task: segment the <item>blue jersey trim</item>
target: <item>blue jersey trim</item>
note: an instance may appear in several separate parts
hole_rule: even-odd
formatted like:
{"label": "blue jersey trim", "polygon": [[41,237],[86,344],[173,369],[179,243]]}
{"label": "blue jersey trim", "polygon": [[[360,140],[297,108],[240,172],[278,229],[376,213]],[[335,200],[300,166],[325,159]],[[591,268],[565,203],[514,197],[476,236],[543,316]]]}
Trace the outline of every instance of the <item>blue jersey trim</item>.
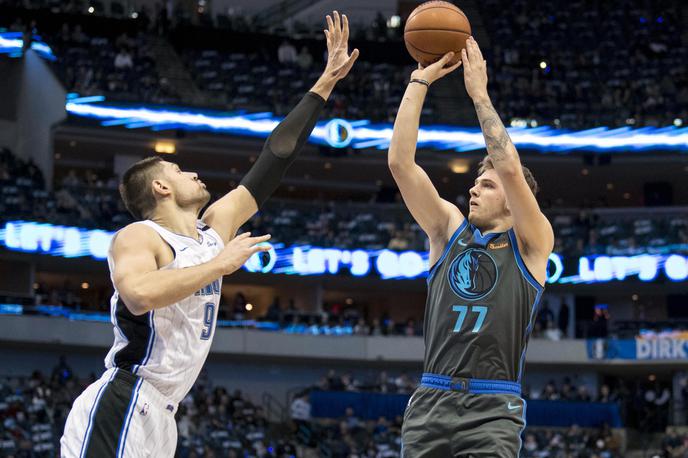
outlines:
{"label": "blue jersey trim", "polygon": [[539,284],[526,267],[519,250],[517,241],[516,236],[512,228],[508,232],[509,237],[512,247],[513,252],[515,256],[519,269],[528,282],[539,291],[544,290],[544,286]]}
{"label": "blue jersey trim", "polygon": [[[526,267],[519,250],[515,232],[511,228],[508,233],[514,255],[518,266],[524,278],[538,291],[534,302],[532,306],[529,322],[524,335],[524,340],[526,340],[532,331],[535,316],[542,296],[544,291],[544,286],[539,284]],[[518,381],[520,382],[522,377],[527,349],[527,343],[523,349],[519,364],[519,368]]]}
{"label": "blue jersey trim", "polygon": [[[532,307],[528,325],[525,332],[524,337],[524,341],[526,340],[532,331],[534,323],[534,318],[536,314],[544,289],[540,289],[538,292]],[[519,364],[519,368],[518,381],[520,383],[522,377],[524,366],[527,349],[527,343],[523,349]]]}
{"label": "blue jersey trim", "polygon": [[520,396],[521,391],[521,387],[520,383],[504,380],[468,379],[460,379],[455,383],[452,377],[438,374],[427,373],[423,373],[421,380],[421,385],[426,387],[449,391],[454,391],[467,392],[473,394],[516,394]]}
{"label": "blue jersey trim", "polygon": [[516,455],[519,456],[522,449],[523,444],[522,435],[526,428],[527,424],[526,416],[527,404],[526,400],[523,398],[520,399],[523,401],[522,417],[524,424],[522,428],[520,429],[519,434],[519,453]]}
{"label": "blue jersey trim", "polygon": [[430,282],[434,274],[438,268],[446,258],[451,248],[455,241],[463,231],[468,225],[468,220],[465,218],[464,220],[454,233],[447,243],[445,247],[442,255],[439,259],[431,268],[428,275],[427,280],[428,284]]}
{"label": "blue jersey trim", "polygon": [[471,225],[472,230],[473,234],[473,241],[478,244],[482,245],[483,247],[487,245],[490,241],[501,235],[503,233],[490,233],[483,235],[481,231],[476,226]]}

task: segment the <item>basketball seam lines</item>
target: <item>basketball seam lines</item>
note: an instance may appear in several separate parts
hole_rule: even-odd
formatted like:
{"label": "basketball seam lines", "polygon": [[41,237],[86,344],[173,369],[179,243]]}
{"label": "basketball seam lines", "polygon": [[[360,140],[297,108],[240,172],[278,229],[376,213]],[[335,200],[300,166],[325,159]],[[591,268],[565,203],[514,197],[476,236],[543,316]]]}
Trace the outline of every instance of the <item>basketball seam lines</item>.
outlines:
{"label": "basketball seam lines", "polygon": [[[426,8],[413,14],[407,18],[407,22],[420,13],[431,9],[446,9],[455,12],[459,12],[468,22],[468,19],[466,15],[460,8],[456,7],[456,9],[438,5]],[[418,6],[422,6],[422,4]],[[426,2],[429,3],[431,2]]]}
{"label": "basketball seam lines", "polygon": [[411,32],[417,32],[438,31],[443,31],[457,33],[461,33],[470,36],[470,33],[462,31],[450,29],[436,28],[432,28],[434,29],[419,29],[405,30],[404,34]]}
{"label": "basketball seam lines", "polygon": [[436,53],[423,50],[415,46],[407,41],[406,43],[409,47],[410,46],[416,50],[426,54],[429,54],[437,56],[443,56],[447,53]]}

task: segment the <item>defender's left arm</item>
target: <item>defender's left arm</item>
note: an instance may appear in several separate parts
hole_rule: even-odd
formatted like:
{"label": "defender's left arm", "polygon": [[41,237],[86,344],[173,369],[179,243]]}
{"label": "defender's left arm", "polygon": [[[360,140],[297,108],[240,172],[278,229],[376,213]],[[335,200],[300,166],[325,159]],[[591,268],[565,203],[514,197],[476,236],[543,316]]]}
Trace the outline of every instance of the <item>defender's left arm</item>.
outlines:
{"label": "defender's left arm", "polygon": [[328,58],[325,69],[316,83],[297,105],[276,127],[266,141],[259,157],[241,182],[239,186],[215,202],[204,213],[201,219],[218,232],[226,243],[233,238],[236,232],[248,219],[252,217],[277,188],[286,171],[294,161],[313,130],[325,104],[337,82],[348,74],[359,54],[357,48],[349,55],[348,50],[349,26],[347,17],[334,10],[333,17],[327,16],[328,29],[324,30],[327,42]]}
{"label": "defender's left arm", "polygon": [[550,223],[541,211],[534,195],[527,184],[517,150],[513,144],[505,127],[492,104],[487,91],[487,76],[486,63],[476,41],[471,36],[466,42],[466,49],[462,50],[462,57],[466,89],[474,104],[485,140],[487,152],[504,187],[508,205],[513,218],[515,232],[524,255],[536,259],[549,256],[554,246],[554,234]]}

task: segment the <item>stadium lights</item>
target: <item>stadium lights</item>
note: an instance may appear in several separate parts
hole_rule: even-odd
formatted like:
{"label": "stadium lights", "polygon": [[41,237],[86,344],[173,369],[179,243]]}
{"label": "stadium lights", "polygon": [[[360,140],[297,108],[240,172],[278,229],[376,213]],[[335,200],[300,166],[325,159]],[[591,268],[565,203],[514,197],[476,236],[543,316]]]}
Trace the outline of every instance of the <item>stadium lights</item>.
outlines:
{"label": "stadium lights", "polygon": [[[2,32],[0,35],[0,54],[6,54],[12,57],[21,57],[23,46],[23,37],[21,32]],[[46,43],[42,41],[40,36],[34,34],[31,44],[31,49],[33,50],[42,57],[49,60],[56,60],[51,48]]]}
{"label": "stadium lights", "polygon": [[470,164],[467,160],[455,159],[450,162],[450,168],[453,173],[460,174],[467,173],[470,168]]}
{"label": "stadium lights", "polygon": [[[215,111],[186,109],[182,110],[139,105],[135,107],[117,106],[104,103],[77,102],[77,100],[67,100],[66,111],[73,116],[100,119],[103,126],[123,126],[130,129],[147,128],[156,131],[176,129],[211,132],[266,138],[281,119],[269,113],[239,114],[226,115]],[[688,151],[688,128],[680,128],[675,126],[634,128],[628,126],[614,129],[601,127],[580,131],[571,131],[544,126],[528,128],[529,120],[522,123],[511,123],[518,126],[509,129],[510,136],[517,147],[535,150],[545,153],[565,153],[573,150],[633,152],[652,150]],[[351,121],[336,118],[318,123],[310,138],[311,143],[338,148],[342,147],[387,149],[392,135],[392,125],[387,123],[374,124],[366,120]],[[478,150],[485,147],[483,135],[478,128],[433,125],[420,128],[417,147],[438,150],[453,150],[459,152]]]}
{"label": "stadium lights", "polygon": [[171,142],[157,141],[154,146],[154,150],[156,153],[163,154],[175,154],[176,150],[176,147],[174,143]]}

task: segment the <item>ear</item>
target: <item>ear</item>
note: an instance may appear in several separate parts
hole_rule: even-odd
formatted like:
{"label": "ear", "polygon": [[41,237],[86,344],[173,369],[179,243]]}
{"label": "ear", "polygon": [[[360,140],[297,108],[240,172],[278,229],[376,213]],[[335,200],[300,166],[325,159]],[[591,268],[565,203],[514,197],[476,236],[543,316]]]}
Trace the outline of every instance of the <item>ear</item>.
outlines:
{"label": "ear", "polygon": [[152,189],[154,194],[162,197],[166,197],[171,195],[171,189],[167,183],[163,180],[157,179],[152,181]]}

